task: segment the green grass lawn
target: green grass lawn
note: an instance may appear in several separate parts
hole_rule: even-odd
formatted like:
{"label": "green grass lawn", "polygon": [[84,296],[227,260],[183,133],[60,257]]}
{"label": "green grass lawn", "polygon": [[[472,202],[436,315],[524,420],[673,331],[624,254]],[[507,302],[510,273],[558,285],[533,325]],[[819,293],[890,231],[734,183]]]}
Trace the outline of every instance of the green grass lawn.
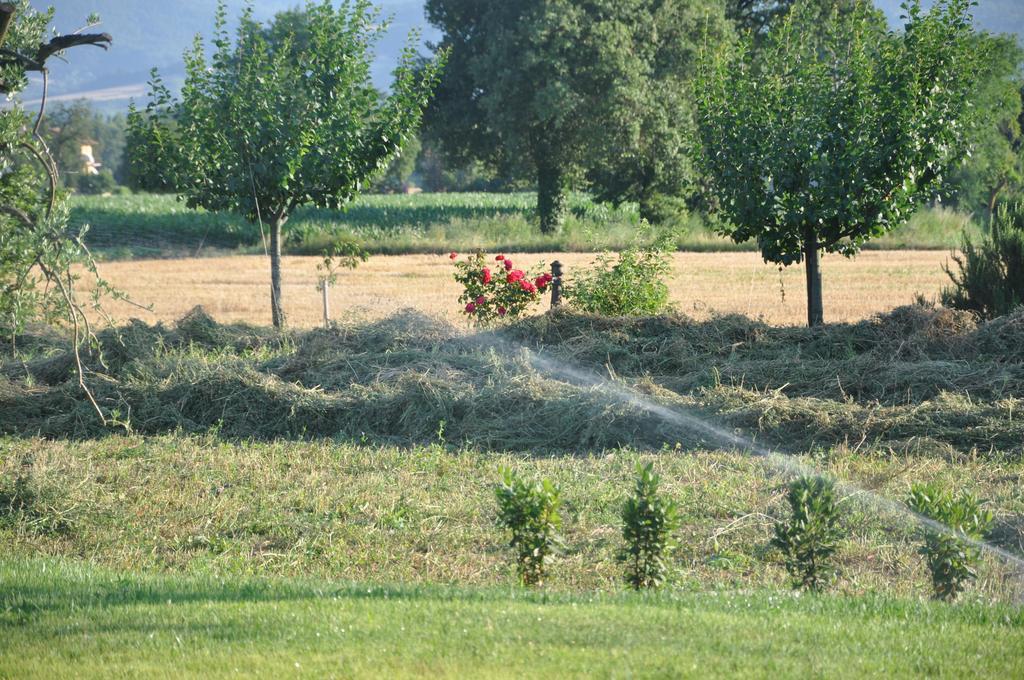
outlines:
{"label": "green grass lawn", "polygon": [[1024,671],[1024,616],[1018,607],[949,605],[873,597],[795,596],[787,593],[749,592],[578,595],[502,589],[472,590],[433,586],[390,586],[301,581],[121,574],[75,562],[39,560],[0,560],[0,675],[7,677],[237,676],[436,677],[679,677],[733,676],[738,677],[1019,677]]}
{"label": "green grass lawn", "polygon": [[[373,254],[442,253],[453,249],[462,252],[480,249],[516,252],[621,250],[634,240],[640,221],[636,207],[628,204],[618,208],[597,204],[584,194],[572,194],[569,214],[561,234],[540,235],[535,216],[535,196],[530,193],[466,193],[462,194],[372,195],[362,196],[346,211],[299,209],[286,226],[286,250],[292,254],[318,255],[336,241],[356,241]],[[228,250],[262,252],[260,229],[240,217],[189,210],[172,196],[147,194],[109,196],[73,196],[71,203],[72,226],[91,225],[86,241],[103,258],[181,256]],[[962,228],[969,224],[969,217],[951,210],[924,210],[896,232],[869,244],[873,248],[945,249],[958,247]],[[684,216],[664,228],[679,228],[678,248],[693,251],[754,250],[753,243],[736,244],[714,233],[713,227],[697,216]]]}
{"label": "green grass lawn", "polygon": [[[987,542],[1018,558],[1024,544],[1022,314],[985,323],[942,309],[915,305],[861,323],[778,329],[742,317],[609,319],[564,313],[524,320],[496,336],[468,334],[415,314],[280,336],[265,328],[220,325],[197,311],[171,327],[136,324],[100,334],[106,362],[88,356],[98,400],[120,416],[120,430],[101,427],[79,389],[65,342],[49,333],[23,336],[18,357],[0,361],[0,677],[190,675],[481,676],[842,676],[1019,677],[1024,669],[1024,580],[1019,568],[987,552],[955,607],[926,602],[932,589],[915,520],[898,509],[914,481],[973,491],[996,516]],[[847,482],[841,492],[842,533],[828,596],[798,598],[770,537],[785,509],[785,484],[797,466]],[[552,561],[543,592],[517,590],[506,536],[496,525],[495,485],[502,465],[561,485],[564,547]],[[640,462],[652,462],[681,515],[664,593],[643,597],[626,592],[621,562],[623,505]],[[665,416],[665,411],[692,415],[785,452],[786,456],[759,458]],[[593,385],[556,371],[559,363],[614,378]]]}

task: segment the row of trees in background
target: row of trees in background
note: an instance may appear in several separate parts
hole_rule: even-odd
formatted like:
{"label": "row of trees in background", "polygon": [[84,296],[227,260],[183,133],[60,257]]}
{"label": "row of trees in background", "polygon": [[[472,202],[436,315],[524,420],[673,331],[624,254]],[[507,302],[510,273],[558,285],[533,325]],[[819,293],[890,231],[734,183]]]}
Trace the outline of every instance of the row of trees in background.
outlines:
{"label": "row of trees in background", "polygon": [[483,4],[472,0],[427,0],[427,18],[444,33],[438,48],[449,51],[449,64],[425,118],[424,137],[435,141],[455,166],[480,161],[503,177],[527,178],[537,187],[540,227],[543,232],[557,231],[564,216],[566,192],[571,185],[587,183],[600,198],[614,202],[638,201],[643,215],[653,217],[653,202],[656,194],[681,195],[695,180],[685,138],[692,131],[693,111],[685,82],[694,75],[701,45],[729,40],[733,31],[719,4],[711,0],[681,3],[649,0],[598,0],[594,2],[522,0]]}
{"label": "row of trees in background", "polygon": [[[827,33],[830,15],[868,14],[881,35],[887,31],[885,17],[871,5],[854,0],[727,0],[724,9],[717,1],[544,2],[525,0],[502,3],[478,3],[471,0],[427,0],[428,19],[444,34],[438,48],[450,50],[449,65],[425,117],[424,144],[435,146],[451,167],[480,162],[496,176],[524,181],[539,188],[538,207],[542,229],[557,229],[563,204],[560,191],[569,185],[590,190],[605,201],[639,201],[642,215],[656,221],[661,215],[659,195],[684,198],[690,208],[716,208],[717,196],[708,188],[706,175],[693,166],[698,150],[694,139],[695,83],[697,56],[734,42],[735,35],[748,35],[751,58],[763,55],[771,33],[785,22],[794,4],[817,19],[803,24],[809,38]],[[975,48],[989,55],[970,97],[981,115],[968,134],[974,157],[944,178],[943,198],[958,200],[970,210],[987,207],[993,197],[1021,190],[1019,129],[1024,55],[1015,37],[974,34]]]}
{"label": "row of trees in background", "polygon": [[[363,0],[336,10],[330,2],[311,2],[262,26],[245,13],[235,42],[226,35],[224,6],[219,10],[213,59],[208,63],[200,41],[185,58],[188,77],[179,102],[156,76],[149,107],[129,116],[128,151],[136,184],[176,192],[192,206],[237,212],[269,228],[274,322],[281,326],[279,253],[286,219],[300,204],[342,208],[371,183],[399,191],[417,169],[416,155],[434,164],[431,175],[443,185],[448,167],[467,168],[467,174],[536,186],[540,230],[554,232],[563,220],[568,189],[584,187],[608,203],[637,202],[642,216],[656,222],[665,203],[719,211],[723,232],[737,241],[756,240],[766,261],[785,265],[806,262],[809,324],[823,322],[820,252],[856,253],[864,242],[897,227],[918,207],[958,187],[990,209],[1021,182],[1021,49],[1014,40],[975,33],[968,0],[941,0],[924,12],[918,0],[908,3],[903,29],[893,32],[870,0],[732,0],[724,7],[716,0],[512,0],[500,4],[467,0],[426,0],[427,17],[444,34],[433,59],[423,60],[412,41],[399,64],[391,94],[383,95],[369,81],[369,50],[383,29],[372,6]],[[972,148],[975,161],[960,163]]]}
{"label": "row of trees in background", "polygon": [[[709,210],[720,206],[704,172],[696,166],[694,84],[698,54],[749,33],[751,55],[763,54],[767,36],[784,22],[796,0],[727,0],[723,12],[717,0],[690,2],[647,1],[588,3],[565,0],[560,4],[532,2],[478,3],[465,0],[428,0],[428,19],[444,33],[436,49],[449,51],[449,65],[425,113],[425,129],[408,140],[401,155],[367,184],[370,191],[403,192],[413,184],[427,191],[542,189],[538,207],[544,229],[556,229],[564,208],[564,189],[586,189],[609,202],[637,201],[643,216],[656,223],[678,209]],[[967,134],[971,156],[945,173],[940,191],[942,199],[970,211],[992,212],[997,202],[1018,199],[1024,187],[1024,80],[1021,73],[1024,52],[1015,36],[975,34],[976,47],[987,55],[970,98],[979,115]],[[54,106],[44,136],[54,150],[65,186],[84,192],[109,189],[112,180],[142,190],[168,190],[143,173],[130,173],[124,152],[124,116],[101,116],[85,102]],[[263,33],[271,45],[294,35],[309,36],[305,8],[280,13]],[[857,0],[818,0],[803,7],[819,15],[812,27],[820,33],[832,8],[843,16],[856,10]],[[80,172],[80,141],[92,140],[104,179],[89,179]],[[885,18],[872,8],[871,19],[884,34]]]}

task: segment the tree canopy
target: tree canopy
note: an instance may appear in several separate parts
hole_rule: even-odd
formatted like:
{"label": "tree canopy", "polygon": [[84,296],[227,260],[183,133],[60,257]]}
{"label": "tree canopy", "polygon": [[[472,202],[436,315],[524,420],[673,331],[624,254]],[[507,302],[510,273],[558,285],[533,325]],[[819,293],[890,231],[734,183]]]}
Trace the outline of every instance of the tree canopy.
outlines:
{"label": "tree canopy", "polygon": [[587,174],[602,197],[615,201],[647,199],[654,191],[678,192],[687,179],[689,160],[683,141],[691,113],[685,81],[692,72],[697,49],[706,39],[717,40],[729,32],[721,5],[715,1],[683,2],[676,0],[514,0],[498,3],[483,3],[472,0],[427,0],[428,19],[445,34],[439,47],[450,50],[449,65],[427,116],[428,133],[457,164],[482,159],[506,175],[532,176],[537,181],[540,228],[547,233],[560,226],[567,186]]}
{"label": "tree canopy", "polygon": [[970,103],[989,55],[973,38],[969,0],[939,0],[927,12],[914,0],[907,5],[907,22],[900,33],[881,27],[869,2],[857,2],[850,11],[832,11],[823,18],[813,2],[797,2],[784,21],[768,33],[755,56],[750,36],[707,53],[696,88],[703,166],[719,193],[723,211],[732,224],[725,231],[737,242],[755,239],[765,260],[783,265],[807,261],[809,324],[822,323],[819,251],[855,254],[866,241],[899,226],[922,201],[931,198],[941,183],[943,172],[962,157],[971,111]]}
{"label": "tree canopy", "polygon": [[970,210],[983,209],[993,216],[998,201],[1003,198],[1014,200],[1024,187],[1024,74],[1021,67],[1024,60],[1024,49],[1013,36],[981,34],[975,36],[980,48],[992,56],[979,75],[981,85],[973,103],[979,113],[968,136],[971,152],[970,158],[948,176],[948,192],[961,207]]}
{"label": "tree canopy", "polygon": [[418,64],[413,34],[396,68],[391,93],[382,97],[370,80],[371,48],[386,28],[377,11],[365,0],[334,7],[329,0],[307,2],[301,22],[292,11],[282,16],[283,27],[266,27],[254,20],[250,9],[244,12],[233,41],[227,32],[225,3],[219,3],[211,58],[199,37],[185,58],[187,76],[179,101],[154,73],[150,101],[144,113],[133,109],[128,120],[134,144],[145,150],[133,158],[136,173],[148,174],[174,189],[191,207],[236,212],[261,225],[266,222],[270,232],[271,308],[274,325],[281,328],[285,320],[281,302],[280,259],[283,226],[297,207],[304,205],[341,209],[356,197],[370,178],[388,166],[417,129],[423,109],[438,78],[443,56],[425,65]]}
{"label": "tree canopy", "polygon": [[732,39],[732,30],[716,0],[682,2],[655,2],[644,0],[616,5],[617,16],[603,26],[599,37],[602,68],[607,69],[606,89],[589,102],[587,112],[586,151],[583,162],[589,184],[598,199],[617,203],[637,201],[642,216],[653,222],[658,218],[654,205],[656,195],[679,196],[692,193],[699,180],[695,172],[692,147],[694,112],[691,88],[700,49]]}

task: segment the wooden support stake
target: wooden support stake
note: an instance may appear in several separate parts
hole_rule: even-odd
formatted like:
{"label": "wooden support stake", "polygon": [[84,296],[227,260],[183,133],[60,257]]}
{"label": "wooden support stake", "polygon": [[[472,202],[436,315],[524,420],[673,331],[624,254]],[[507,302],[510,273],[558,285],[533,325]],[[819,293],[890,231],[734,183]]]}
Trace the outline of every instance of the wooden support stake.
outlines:
{"label": "wooden support stake", "polygon": [[324,328],[330,328],[329,290],[329,284],[327,281],[323,281],[321,287],[322,292],[323,312]]}

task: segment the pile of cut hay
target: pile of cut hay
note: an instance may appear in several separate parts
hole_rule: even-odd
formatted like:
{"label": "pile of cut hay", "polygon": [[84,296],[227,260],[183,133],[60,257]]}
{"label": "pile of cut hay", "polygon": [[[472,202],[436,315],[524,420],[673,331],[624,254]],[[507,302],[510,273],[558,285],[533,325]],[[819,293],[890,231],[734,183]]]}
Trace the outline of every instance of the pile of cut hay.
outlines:
{"label": "pile of cut hay", "polygon": [[[543,452],[588,452],[623,446],[651,449],[667,446],[714,447],[719,443],[662,419],[600,385],[569,381],[536,368],[531,356],[540,353],[558,363],[607,377],[670,407],[682,409],[787,450],[798,451],[850,442],[903,450],[1019,454],[1024,446],[1024,424],[1019,418],[1024,397],[1024,311],[980,326],[968,315],[936,307],[911,306],[856,324],[835,324],[812,329],[774,327],[736,315],[699,322],[680,315],[633,319],[612,319],[561,312],[524,320],[497,333],[464,333],[444,322],[407,310],[380,321],[288,334],[242,325],[221,325],[197,307],[172,328],[136,322],[101,333],[102,354],[89,357],[90,383],[99,403],[128,428],[139,433],[213,432],[230,439],[331,438],[402,444],[433,442],[495,450]],[[58,336],[42,334],[27,339],[18,358],[0,362],[0,432],[55,437],[95,437],[105,433],[79,388],[68,348]]]}

